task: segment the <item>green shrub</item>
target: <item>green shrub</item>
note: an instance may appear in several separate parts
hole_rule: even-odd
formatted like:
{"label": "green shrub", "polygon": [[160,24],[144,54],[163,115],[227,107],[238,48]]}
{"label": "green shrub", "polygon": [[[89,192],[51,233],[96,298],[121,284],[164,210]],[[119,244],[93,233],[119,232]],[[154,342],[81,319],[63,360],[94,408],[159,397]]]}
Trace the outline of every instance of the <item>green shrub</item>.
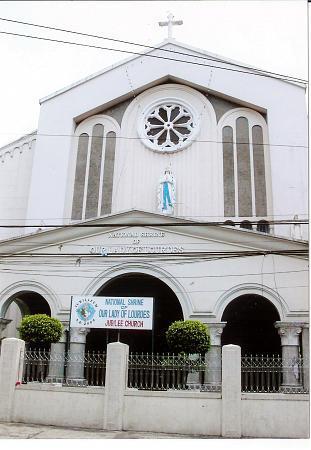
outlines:
{"label": "green shrub", "polygon": [[176,321],[170,325],[166,333],[166,338],[169,346],[172,352],[177,353],[184,353],[188,354],[205,353],[208,351],[210,344],[209,334],[208,329],[206,325],[199,321],[191,320],[184,321]]}
{"label": "green shrub", "polygon": [[63,330],[63,326],[61,322],[56,318],[52,318],[45,314],[36,314],[34,315],[28,315],[24,316],[22,320],[18,329],[21,339],[30,344],[34,344],[40,346],[58,342],[60,340]]}

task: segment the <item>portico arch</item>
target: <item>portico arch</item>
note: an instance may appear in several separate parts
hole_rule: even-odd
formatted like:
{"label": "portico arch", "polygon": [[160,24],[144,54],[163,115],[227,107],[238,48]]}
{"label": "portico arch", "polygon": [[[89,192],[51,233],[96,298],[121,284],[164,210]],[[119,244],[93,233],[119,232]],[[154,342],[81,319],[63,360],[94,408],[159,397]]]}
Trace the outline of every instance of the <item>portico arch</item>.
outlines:
{"label": "portico arch", "polygon": [[5,319],[6,326],[2,328],[3,336],[10,337],[16,337],[16,328],[17,328],[21,319],[24,315],[41,314],[46,314],[52,317],[56,312],[55,297],[53,293],[49,291],[46,287],[36,282],[28,282],[19,282],[9,286],[0,293],[0,319]]}
{"label": "portico arch", "polygon": [[[46,309],[48,307],[52,316],[55,316],[60,309],[59,301],[56,295],[51,288],[46,286],[41,283],[34,281],[25,280],[14,283],[10,285],[0,292],[0,317],[4,317],[10,304],[18,298],[18,296],[23,296],[24,302],[20,302],[20,304],[24,303],[25,305],[25,294],[29,293],[33,293],[40,296],[47,304]],[[23,306],[26,313],[27,308],[27,305]],[[30,310],[33,309],[34,311],[34,304],[32,309],[30,304]]]}
{"label": "portico arch", "polygon": [[215,307],[215,314],[217,322],[221,322],[224,311],[227,306],[236,298],[243,295],[258,295],[264,297],[272,303],[276,309],[279,315],[281,321],[285,321],[288,313],[289,313],[289,309],[287,304],[284,298],[282,297],[275,291],[269,287],[264,285],[253,283],[246,283],[244,284],[237,285],[225,292],[218,300]]}
{"label": "portico arch", "polygon": [[180,304],[185,321],[190,315],[194,308],[190,298],[183,285],[168,271],[148,263],[141,264],[133,262],[133,263],[118,264],[103,272],[87,286],[82,295],[87,295],[92,296],[96,295],[101,288],[113,278],[121,276],[130,273],[136,273],[138,272],[143,274],[150,275],[163,281],[175,294]]}
{"label": "portico arch", "polygon": [[277,330],[274,325],[280,318],[277,310],[271,302],[261,295],[255,294],[245,294],[237,297],[228,304],[225,309],[222,316],[222,321],[226,323],[221,339],[222,345],[233,344],[239,345],[241,348],[242,355],[249,354],[281,354],[281,344],[280,337]]}
{"label": "portico arch", "polygon": [[[183,309],[175,292],[170,288],[166,282],[166,277],[155,277],[154,275],[148,274],[146,268],[143,273],[137,266],[136,271],[132,265],[131,270],[127,272],[123,266],[122,273],[110,278],[103,284],[93,291],[92,295],[105,296],[154,297],[153,331],[143,330],[121,330],[120,337],[121,342],[127,343],[130,347],[130,351],[147,352],[164,352],[169,350],[166,342],[165,333],[170,324],[176,320],[184,320]],[[118,330],[92,329],[87,337],[86,350],[103,350],[108,342],[117,340]]]}

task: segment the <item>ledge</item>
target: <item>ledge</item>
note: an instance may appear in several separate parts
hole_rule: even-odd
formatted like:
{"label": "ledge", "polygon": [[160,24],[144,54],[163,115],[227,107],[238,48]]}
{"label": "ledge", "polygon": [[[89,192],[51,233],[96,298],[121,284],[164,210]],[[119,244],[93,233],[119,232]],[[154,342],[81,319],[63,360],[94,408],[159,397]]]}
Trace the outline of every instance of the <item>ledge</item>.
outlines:
{"label": "ledge", "polygon": [[304,401],[309,401],[309,394],[299,394],[279,393],[242,393],[241,396],[241,400],[270,400],[289,401],[293,400]]}
{"label": "ledge", "polygon": [[92,394],[96,394],[105,395],[105,387],[97,387],[93,386],[85,387],[66,386],[66,385],[62,386],[45,383],[30,383],[28,384],[22,384],[16,387],[16,390],[28,390],[43,391],[56,392],[77,393]]}
{"label": "ledge", "polygon": [[141,390],[134,388],[129,388],[125,390],[124,396],[128,396],[151,397],[156,397],[179,398],[184,398],[211,399],[221,399],[222,397],[221,393],[217,392],[204,392],[198,391],[176,390],[166,390],[161,391]]}

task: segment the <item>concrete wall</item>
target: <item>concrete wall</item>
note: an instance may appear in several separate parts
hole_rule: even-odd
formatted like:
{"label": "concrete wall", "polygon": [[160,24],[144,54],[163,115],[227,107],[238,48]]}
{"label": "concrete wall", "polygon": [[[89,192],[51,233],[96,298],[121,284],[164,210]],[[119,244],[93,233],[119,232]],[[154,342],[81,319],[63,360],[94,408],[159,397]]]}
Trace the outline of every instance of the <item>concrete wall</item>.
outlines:
{"label": "concrete wall", "polygon": [[221,435],[221,409],[222,407],[221,394],[213,393],[199,393],[183,391],[161,392],[148,392],[132,390],[127,390],[125,394],[124,416],[123,425],[125,430],[147,431],[218,436]]}
{"label": "concrete wall", "polygon": [[248,437],[267,438],[309,438],[309,396],[304,394],[242,394],[242,436]]}
{"label": "concrete wall", "polygon": [[104,388],[97,388],[59,387],[37,383],[33,385],[22,385],[16,388],[12,416],[12,422],[32,423],[46,425],[77,427],[103,429],[104,403]]}
{"label": "concrete wall", "polygon": [[[221,436],[221,426],[222,404],[221,394],[180,391],[164,392],[148,392],[129,389],[125,391],[122,430],[191,434],[215,436]],[[15,389],[12,422],[31,423],[48,425],[102,429],[104,421],[104,388],[83,388],[46,386],[39,383],[35,385],[21,385]],[[307,438],[309,434],[309,406],[308,395],[302,394],[242,394],[242,411],[241,415],[242,437],[271,438]]]}
{"label": "concrete wall", "polygon": [[24,350],[24,341],[12,338],[3,341],[0,359],[0,420],[6,422],[17,422],[61,426],[118,430],[163,432],[217,436],[232,438],[248,437],[267,438],[307,438],[309,434],[309,400],[306,394],[240,394],[240,348],[235,345],[224,346],[222,352],[222,392],[178,391],[154,392],[127,388],[128,356],[128,346],[119,342],[108,344],[105,388],[99,387],[70,387],[39,383],[20,384],[22,363],[21,355]]}

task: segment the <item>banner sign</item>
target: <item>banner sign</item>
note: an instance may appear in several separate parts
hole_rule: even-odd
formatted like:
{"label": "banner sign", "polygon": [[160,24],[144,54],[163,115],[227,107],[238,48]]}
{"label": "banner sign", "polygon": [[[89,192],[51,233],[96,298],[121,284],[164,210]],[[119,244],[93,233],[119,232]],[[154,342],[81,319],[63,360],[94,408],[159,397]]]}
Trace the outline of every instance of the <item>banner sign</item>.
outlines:
{"label": "banner sign", "polygon": [[100,328],[121,329],[131,329],[152,330],[153,318],[153,298],[149,297],[102,297],[80,296],[72,296],[70,327]]}

